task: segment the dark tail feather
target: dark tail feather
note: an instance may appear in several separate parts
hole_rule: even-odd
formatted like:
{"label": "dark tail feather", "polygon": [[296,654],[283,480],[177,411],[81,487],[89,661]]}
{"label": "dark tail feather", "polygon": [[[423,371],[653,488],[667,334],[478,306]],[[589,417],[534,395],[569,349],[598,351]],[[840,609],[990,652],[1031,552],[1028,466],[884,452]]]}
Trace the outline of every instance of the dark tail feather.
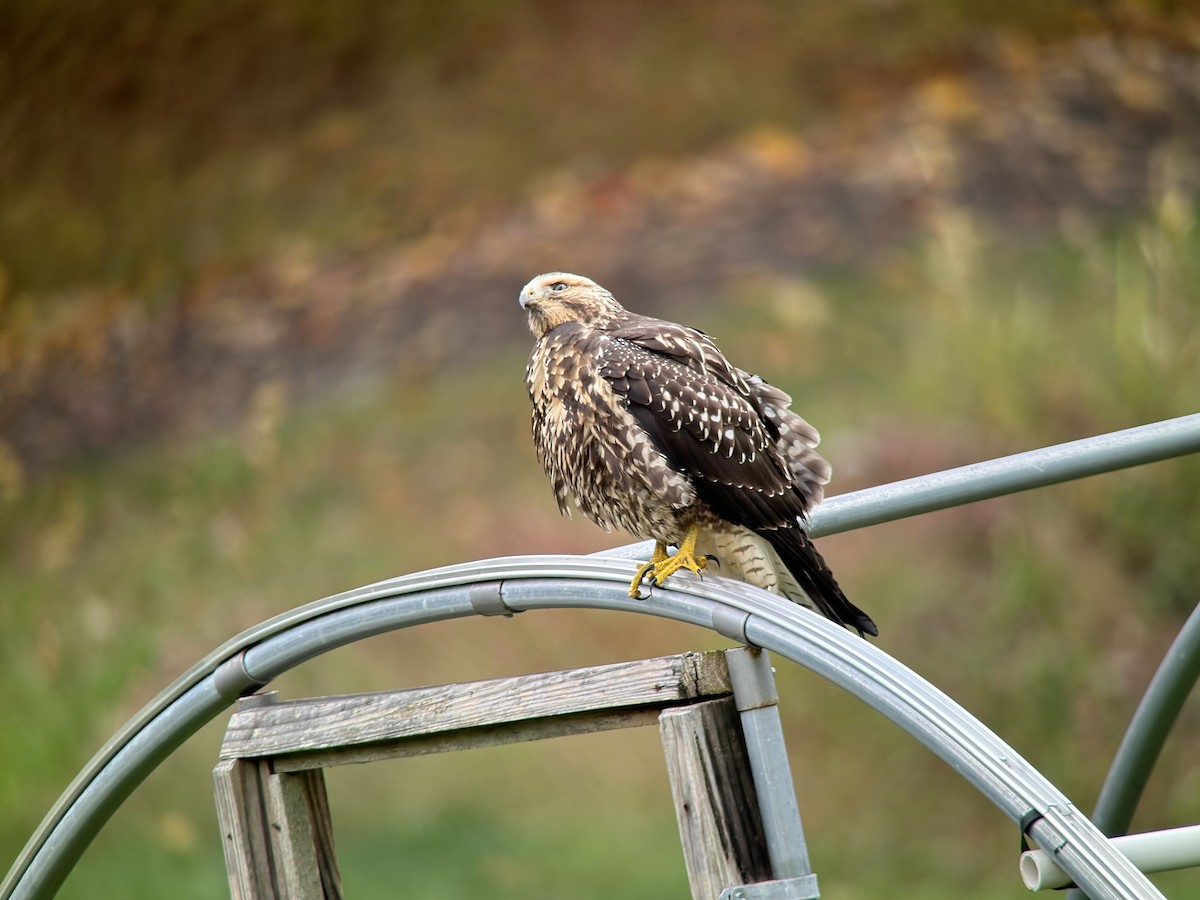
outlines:
{"label": "dark tail feather", "polygon": [[878,636],[878,628],[870,617],[851,603],[839,587],[831,571],[804,530],[799,527],[791,528],[765,529],[756,532],[772,545],[796,580],[824,615],[835,622],[856,629],[860,635]]}

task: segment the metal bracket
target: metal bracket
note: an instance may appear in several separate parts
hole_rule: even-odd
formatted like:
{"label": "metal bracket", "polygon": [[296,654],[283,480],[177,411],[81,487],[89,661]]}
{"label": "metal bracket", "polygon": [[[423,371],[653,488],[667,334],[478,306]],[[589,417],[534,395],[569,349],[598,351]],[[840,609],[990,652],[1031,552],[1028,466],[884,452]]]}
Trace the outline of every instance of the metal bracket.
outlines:
{"label": "metal bracket", "polygon": [[485,616],[502,616],[510,619],[517,611],[508,606],[504,601],[502,595],[502,581],[494,581],[471,586],[468,595],[469,602],[474,610],[479,614]]}
{"label": "metal bracket", "polygon": [[245,665],[245,656],[247,649],[219,664],[213,673],[213,683],[218,695],[231,703],[243,695],[253,693],[267,683],[256,678],[250,674]]}
{"label": "metal bracket", "polygon": [[762,882],[727,888],[719,895],[719,900],[819,900],[820,896],[817,877],[814,873],[792,878]]}
{"label": "metal bracket", "polygon": [[740,712],[777,705],[779,699],[768,654],[764,650],[747,646],[724,651],[734,690],[736,707]]}
{"label": "metal bracket", "polygon": [[713,609],[712,618],[712,628],[722,635],[745,645],[750,644],[746,634],[746,627],[750,614],[726,605],[720,605]]}

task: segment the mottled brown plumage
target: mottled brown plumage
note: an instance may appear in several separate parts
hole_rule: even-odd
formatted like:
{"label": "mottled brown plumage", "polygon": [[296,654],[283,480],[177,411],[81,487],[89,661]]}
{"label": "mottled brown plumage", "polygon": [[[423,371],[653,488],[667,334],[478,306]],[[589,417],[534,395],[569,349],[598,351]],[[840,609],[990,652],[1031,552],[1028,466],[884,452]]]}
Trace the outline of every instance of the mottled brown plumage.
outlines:
{"label": "mottled brown plumage", "polygon": [[[572,502],[606,531],[615,526],[658,543],[654,558],[640,570],[630,590],[632,594],[644,578],[660,582],[681,566],[699,573],[709,554],[719,561],[722,571],[811,607],[835,621],[873,635],[878,631],[870,618],[848,601],[802,526],[807,512],[820,501],[831,470],[815,449],[820,437],[815,429],[790,410],[790,396],[729,363],[708,337],[696,329],[628,312],[605,289],[585,277],[552,272],[530,280],[519,296],[536,341],[525,375],[533,407],[533,435],[537,457],[550,478],[560,510],[570,516]],[[681,547],[675,558],[665,555],[668,543]]]}

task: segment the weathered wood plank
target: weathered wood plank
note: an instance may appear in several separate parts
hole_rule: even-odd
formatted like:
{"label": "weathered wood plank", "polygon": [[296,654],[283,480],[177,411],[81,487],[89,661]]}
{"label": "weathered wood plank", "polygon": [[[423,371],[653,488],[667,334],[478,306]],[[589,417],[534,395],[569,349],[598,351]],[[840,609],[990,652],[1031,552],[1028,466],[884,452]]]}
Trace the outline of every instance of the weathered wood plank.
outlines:
{"label": "weathered wood plank", "polygon": [[721,652],[685,654],[574,670],[396,691],[281,702],[237,710],[231,718],[221,752],[221,759],[274,756],[398,740],[418,736],[615,709],[660,708],[730,692],[727,669]]}
{"label": "weathered wood plank", "polygon": [[768,880],[771,876],[766,844],[746,748],[732,697],[664,711],[660,718],[660,730],[693,899],[716,900],[724,888]]}
{"label": "weathered wood plank", "polygon": [[280,900],[341,900],[342,894],[340,878],[333,847],[332,829],[322,771],[316,770],[291,774],[271,774],[266,780],[265,803],[276,876],[276,886]]}
{"label": "weathered wood plank", "polygon": [[275,772],[290,772],[380,761],[390,759],[473,749],[630,727],[651,726],[656,723],[661,710],[656,708],[587,713],[503,724],[389,741],[279,755],[270,759]]}
{"label": "weathered wood plank", "polygon": [[214,769],[215,794],[233,900],[339,900],[343,895],[334,849],[332,828],[323,776],[320,771],[281,775],[271,773],[269,762],[258,760],[222,760]]}
{"label": "weathered wood plank", "polygon": [[223,841],[223,847],[233,900],[265,900],[275,897],[274,880],[271,860],[272,854],[263,804],[261,779],[267,771],[266,765],[257,761],[221,760],[214,769],[214,786],[217,810]]}

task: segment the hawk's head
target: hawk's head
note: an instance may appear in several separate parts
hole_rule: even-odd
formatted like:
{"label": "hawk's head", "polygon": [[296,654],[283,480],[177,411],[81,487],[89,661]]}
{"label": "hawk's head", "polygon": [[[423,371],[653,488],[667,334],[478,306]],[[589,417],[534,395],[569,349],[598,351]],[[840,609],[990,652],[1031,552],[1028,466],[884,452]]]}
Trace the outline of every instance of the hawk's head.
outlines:
{"label": "hawk's head", "polygon": [[535,338],[540,339],[555,327],[568,322],[577,322],[585,325],[598,326],[609,322],[624,310],[608,291],[588,278],[568,273],[554,272],[539,275],[526,284],[520,294],[519,302],[528,314],[530,328]]}

